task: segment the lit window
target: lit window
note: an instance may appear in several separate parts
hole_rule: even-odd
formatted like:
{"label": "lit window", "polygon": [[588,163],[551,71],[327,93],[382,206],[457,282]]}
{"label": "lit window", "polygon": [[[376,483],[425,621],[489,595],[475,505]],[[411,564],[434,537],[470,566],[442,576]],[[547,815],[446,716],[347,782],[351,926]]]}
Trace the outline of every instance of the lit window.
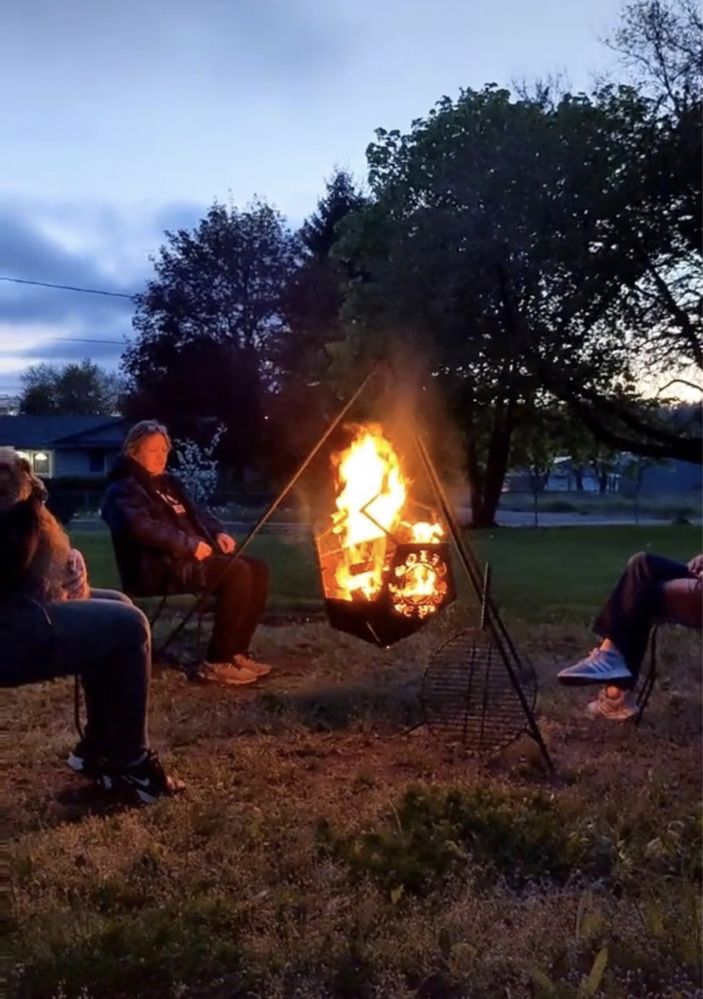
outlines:
{"label": "lit window", "polygon": [[33,473],[44,478],[51,478],[53,475],[53,467],[54,455],[53,451],[14,448],[18,456],[28,462]]}
{"label": "lit window", "polygon": [[33,470],[36,475],[47,477],[51,476],[51,454],[40,450],[32,453],[32,464]]}

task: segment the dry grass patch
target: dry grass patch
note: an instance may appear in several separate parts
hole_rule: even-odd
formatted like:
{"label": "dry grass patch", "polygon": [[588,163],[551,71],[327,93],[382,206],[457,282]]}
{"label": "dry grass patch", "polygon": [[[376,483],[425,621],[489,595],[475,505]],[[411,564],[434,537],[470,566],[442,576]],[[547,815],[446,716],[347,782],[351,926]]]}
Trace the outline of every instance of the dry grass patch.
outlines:
{"label": "dry grass patch", "polygon": [[688,635],[670,634],[662,648],[664,682],[658,687],[642,728],[591,723],[581,715],[585,697],[556,688],[554,670],[585,647],[589,634],[580,624],[514,625],[511,630],[542,676],[541,723],[560,775],[549,783],[531,741],[522,738],[501,756],[479,763],[422,730],[403,734],[419,716],[416,694],[431,649],[462,622],[456,607],[433,626],[385,653],[334,633],[321,624],[263,629],[260,652],[281,664],[273,679],[254,690],[198,689],[167,669],[153,683],[153,736],[166,761],[189,782],[187,795],[141,811],[114,811],[85,795],[60,762],[73,740],[69,682],[11,692],[5,703],[13,753],[6,765],[13,905],[11,994],[20,999],[135,999],[265,999],[519,997],[636,999],[699,996],[700,882],[700,648]]}

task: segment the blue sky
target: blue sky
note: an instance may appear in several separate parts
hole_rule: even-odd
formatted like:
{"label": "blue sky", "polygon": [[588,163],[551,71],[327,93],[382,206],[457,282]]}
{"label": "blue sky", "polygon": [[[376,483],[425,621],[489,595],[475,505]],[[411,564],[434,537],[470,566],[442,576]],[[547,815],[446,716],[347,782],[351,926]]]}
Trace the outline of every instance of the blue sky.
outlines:
{"label": "blue sky", "polygon": [[[621,3],[613,0],[289,0],[123,0],[1,0],[0,5],[0,59],[2,162],[0,173],[0,275],[120,291],[138,291],[150,274],[149,254],[157,251],[164,228],[193,225],[215,198],[245,205],[256,193],[275,204],[296,226],[313,208],[335,166],[350,169],[361,183],[365,177],[365,149],[377,127],[406,129],[442,96],[492,81],[504,85],[564,73],[573,89],[589,89],[594,78],[613,68],[614,57],[600,40],[616,25]],[[109,368],[117,364],[120,346],[70,342],[71,337],[122,341],[130,335],[131,306],[125,301],[0,282],[0,392],[17,391],[22,370],[30,363],[70,361],[88,356]]]}

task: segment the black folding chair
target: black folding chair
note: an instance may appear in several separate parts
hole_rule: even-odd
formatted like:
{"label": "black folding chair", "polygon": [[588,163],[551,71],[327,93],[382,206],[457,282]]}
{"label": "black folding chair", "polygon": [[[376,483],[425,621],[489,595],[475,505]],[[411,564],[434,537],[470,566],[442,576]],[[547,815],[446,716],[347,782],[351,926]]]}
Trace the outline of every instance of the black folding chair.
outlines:
{"label": "black folding chair", "polygon": [[[197,594],[170,594],[135,592],[125,584],[119,552],[119,539],[112,530],[111,537],[116,566],[120,579],[121,590],[134,602],[138,604],[146,600],[158,600],[156,607],[148,612],[142,607],[147,615],[152,635],[159,620],[167,609],[169,598],[175,597],[191,596],[193,600],[199,600],[201,595]],[[203,618],[214,609],[214,600],[208,599],[196,612],[196,655],[200,658],[203,638]]]}
{"label": "black folding chair", "polygon": [[[168,599],[190,597],[194,601],[200,601],[202,594],[168,594],[138,595],[132,594],[125,590],[128,596],[135,602],[158,598],[158,603],[155,609],[147,617],[153,635],[156,624],[168,609]],[[203,625],[206,617],[214,612],[215,606],[215,596],[208,596],[206,601],[195,611],[196,635],[196,657],[203,658],[203,651],[205,638]]]}
{"label": "black folding chair", "polygon": [[638,710],[634,718],[635,725],[639,725],[648,703],[658,675],[658,642],[660,629],[669,626],[683,628],[691,631],[700,630],[676,620],[662,619],[655,623],[650,632],[648,655],[636,687],[636,699]]}

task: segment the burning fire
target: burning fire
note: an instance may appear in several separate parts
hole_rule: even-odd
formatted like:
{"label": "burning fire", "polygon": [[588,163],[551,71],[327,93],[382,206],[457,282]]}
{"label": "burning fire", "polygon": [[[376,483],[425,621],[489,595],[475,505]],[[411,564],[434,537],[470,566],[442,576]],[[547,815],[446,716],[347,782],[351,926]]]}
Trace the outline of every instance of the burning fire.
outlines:
{"label": "burning fire", "polygon": [[399,544],[437,545],[444,532],[439,524],[426,521],[409,522],[404,515],[411,483],[404,477],[397,454],[379,426],[369,425],[359,428],[350,446],[335,456],[337,480],[336,510],[332,515],[332,530],[340,542],[339,558],[334,575],[337,600],[373,600],[388,581],[394,608],[401,613],[411,613],[423,617],[433,612],[443,599],[448,587],[441,577],[446,573],[446,566],[430,548],[422,549],[408,557],[404,565],[396,567],[391,580],[390,558]]}

